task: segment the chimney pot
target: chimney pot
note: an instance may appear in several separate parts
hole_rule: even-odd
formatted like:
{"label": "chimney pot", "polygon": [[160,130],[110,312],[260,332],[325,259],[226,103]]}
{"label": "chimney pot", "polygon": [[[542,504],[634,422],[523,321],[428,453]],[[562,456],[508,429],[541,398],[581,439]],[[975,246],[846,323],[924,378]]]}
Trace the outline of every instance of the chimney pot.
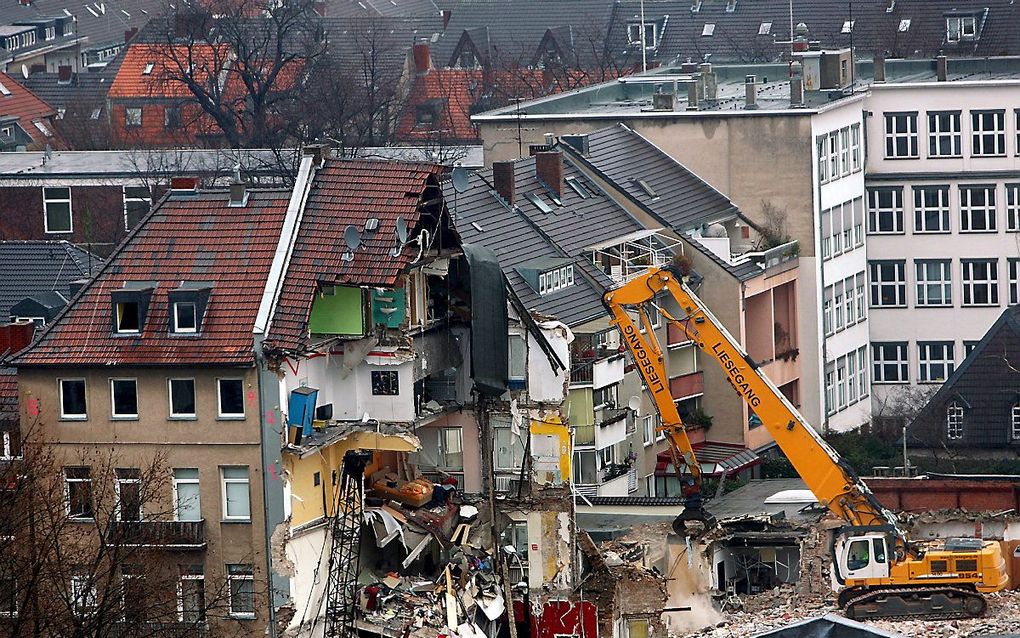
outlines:
{"label": "chimney pot", "polygon": [[885,58],[881,55],[875,55],[873,61],[874,81],[877,83],[886,81],[886,75]]}
{"label": "chimney pot", "polygon": [[511,160],[493,162],[493,181],[494,187],[497,193],[508,205],[513,206],[515,202],[515,162]]}
{"label": "chimney pot", "polygon": [[947,81],[948,75],[948,65],[947,56],[943,55],[938,55],[936,61],[937,81],[942,82]]}
{"label": "chimney pot", "polygon": [[555,136],[551,133],[544,133],[544,142],[545,146],[551,149],[555,143]]}
{"label": "chimney pot", "polygon": [[756,103],[757,86],[755,75],[747,75],[745,78],[745,110],[756,110],[758,107]]}
{"label": "chimney pot", "polygon": [[415,73],[419,75],[426,74],[432,67],[430,51],[430,45],[426,42],[417,42],[412,46],[412,51]]}
{"label": "chimney pot", "polygon": [[553,191],[557,198],[561,198],[563,190],[563,164],[561,151],[546,151],[535,154],[536,176],[540,180]]}

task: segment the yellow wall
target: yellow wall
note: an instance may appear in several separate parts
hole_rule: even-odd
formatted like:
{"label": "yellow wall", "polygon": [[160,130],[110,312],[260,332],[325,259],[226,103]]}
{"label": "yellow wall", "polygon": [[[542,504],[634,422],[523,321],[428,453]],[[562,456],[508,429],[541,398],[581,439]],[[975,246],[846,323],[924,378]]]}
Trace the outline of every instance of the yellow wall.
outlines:
{"label": "yellow wall", "polygon": [[[561,480],[568,483],[572,476],[571,471],[572,451],[570,430],[562,421],[559,415],[553,414],[543,415],[542,420],[531,420],[531,435],[550,435],[559,438],[559,468]],[[542,476],[536,477],[539,482],[548,482]]]}

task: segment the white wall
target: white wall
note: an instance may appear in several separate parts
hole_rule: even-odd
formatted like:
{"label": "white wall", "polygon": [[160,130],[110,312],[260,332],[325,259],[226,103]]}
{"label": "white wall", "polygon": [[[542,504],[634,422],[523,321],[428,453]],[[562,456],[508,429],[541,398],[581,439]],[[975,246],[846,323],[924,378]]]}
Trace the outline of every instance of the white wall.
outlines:
{"label": "white wall", "polygon": [[[547,355],[539,346],[535,338],[529,332],[527,346],[527,364],[528,394],[533,401],[560,404],[566,399],[566,382],[570,370],[560,370],[554,373]],[[570,368],[569,343],[573,341],[573,335],[566,326],[557,322],[544,322],[540,327],[544,336],[562,362]]]}

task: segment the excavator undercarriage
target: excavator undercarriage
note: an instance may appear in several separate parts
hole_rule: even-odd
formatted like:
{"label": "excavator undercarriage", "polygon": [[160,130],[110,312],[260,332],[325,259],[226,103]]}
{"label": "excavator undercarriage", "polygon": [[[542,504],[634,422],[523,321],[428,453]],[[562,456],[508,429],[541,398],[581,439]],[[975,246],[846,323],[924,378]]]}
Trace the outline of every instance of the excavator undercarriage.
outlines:
{"label": "excavator undercarriage", "polygon": [[848,618],[858,619],[901,617],[949,619],[954,618],[975,618],[983,615],[987,607],[986,599],[979,592],[963,587],[937,586],[848,588],[841,591],[838,598],[838,604]]}

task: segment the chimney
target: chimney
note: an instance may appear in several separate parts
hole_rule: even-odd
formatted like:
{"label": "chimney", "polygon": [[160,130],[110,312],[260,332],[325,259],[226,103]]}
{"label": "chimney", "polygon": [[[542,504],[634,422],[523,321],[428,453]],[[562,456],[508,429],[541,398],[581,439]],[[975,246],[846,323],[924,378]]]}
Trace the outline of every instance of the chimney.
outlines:
{"label": "chimney", "polygon": [[515,202],[515,162],[512,160],[493,162],[493,181],[494,187],[497,193],[508,205],[513,206]]}
{"label": "chimney", "polygon": [[717,74],[712,71],[712,65],[709,63],[703,63],[699,65],[700,79],[702,86],[702,94],[706,102],[711,103],[715,103],[718,98]]}
{"label": "chimney", "polygon": [[790,99],[792,107],[800,107],[804,105],[804,95],[803,74],[802,70],[803,66],[799,61],[795,60],[790,67],[791,71],[790,86]]}
{"label": "chimney", "polygon": [[137,33],[138,31],[137,27],[133,27],[124,32],[124,42],[129,43]]}
{"label": "chimney", "polygon": [[652,95],[652,111],[664,111],[668,112],[674,110],[675,95],[672,93],[658,92]]}
{"label": "chimney", "polygon": [[24,6],[31,6],[32,2],[32,0],[20,0],[20,4]]}
{"label": "chimney", "polygon": [[426,42],[418,42],[413,45],[412,50],[414,69],[415,73],[419,75],[425,75],[432,67],[430,52],[430,45]]}
{"label": "chimney", "polygon": [[68,65],[60,65],[58,68],[58,83],[63,84],[70,84],[72,77],[72,66]]}
{"label": "chimney", "polygon": [[244,207],[248,199],[247,184],[241,179],[241,168],[240,163],[236,163],[234,169],[234,173],[232,181],[230,185],[230,195],[228,205],[230,207]]}
{"label": "chimney", "polygon": [[36,325],[31,321],[24,321],[0,326],[0,356],[7,354],[14,354],[19,352],[30,344],[34,336]]}
{"label": "chimney", "polygon": [[698,67],[697,64],[688,60],[687,62],[682,63],[680,68],[680,72],[685,74],[697,72]]}
{"label": "chimney", "polygon": [[755,75],[747,75],[745,78],[745,110],[756,110],[758,107],[756,101],[757,87]]}
{"label": "chimney", "polygon": [[443,24],[443,30],[445,31],[449,23],[452,16],[452,10],[448,9],[443,9],[441,13]]}
{"label": "chimney", "polygon": [[700,110],[701,90],[701,81],[687,82],[688,98],[687,110]]}
{"label": "chimney", "polygon": [[796,25],[793,36],[791,45],[794,52],[803,52],[808,50],[809,48],[808,36],[809,30],[805,23],[801,22]]}
{"label": "chimney", "polygon": [[587,156],[590,149],[590,144],[589,135],[586,133],[580,134],[562,135],[560,138],[561,141],[573,148],[583,156]]}
{"label": "chimney", "polygon": [[311,156],[313,160],[313,164],[317,169],[323,166],[325,159],[330,158],[330,148],[328,144],[318,143],[304,146],[303,151],[303,156]]}
{"label": "chimney", "polygon": [[947,57],[944,55],[939,55],[936,59],[936,65],[937,79],[939,82],[943,82],[947,81],[948,69]]}
{"label": "chimney", "polygon": [[177,177],[172,177],[170,181],[170,199],[185,199],[197,197],[199,188],[200,182],[198,177],[190,177],[181,176]]}
{"label": "chimney", "polygon": [[327,9],[327,5],[325,0],[313,0],[312,5],[312,9],[314,13],[320,17],[326,17]]}
{"label": "chimney", "polygon": [[546,151],[535,154],[536,177],[553,191],[557,198],[562,197],[563,187],[563,164],[561,151]]}
{"label": "chimney", "polygon": [[875,55],[873,61],[873,70],[874,82],[878,83],[882,83],[886,81],[886,75],[885,58],[881,55]]}

